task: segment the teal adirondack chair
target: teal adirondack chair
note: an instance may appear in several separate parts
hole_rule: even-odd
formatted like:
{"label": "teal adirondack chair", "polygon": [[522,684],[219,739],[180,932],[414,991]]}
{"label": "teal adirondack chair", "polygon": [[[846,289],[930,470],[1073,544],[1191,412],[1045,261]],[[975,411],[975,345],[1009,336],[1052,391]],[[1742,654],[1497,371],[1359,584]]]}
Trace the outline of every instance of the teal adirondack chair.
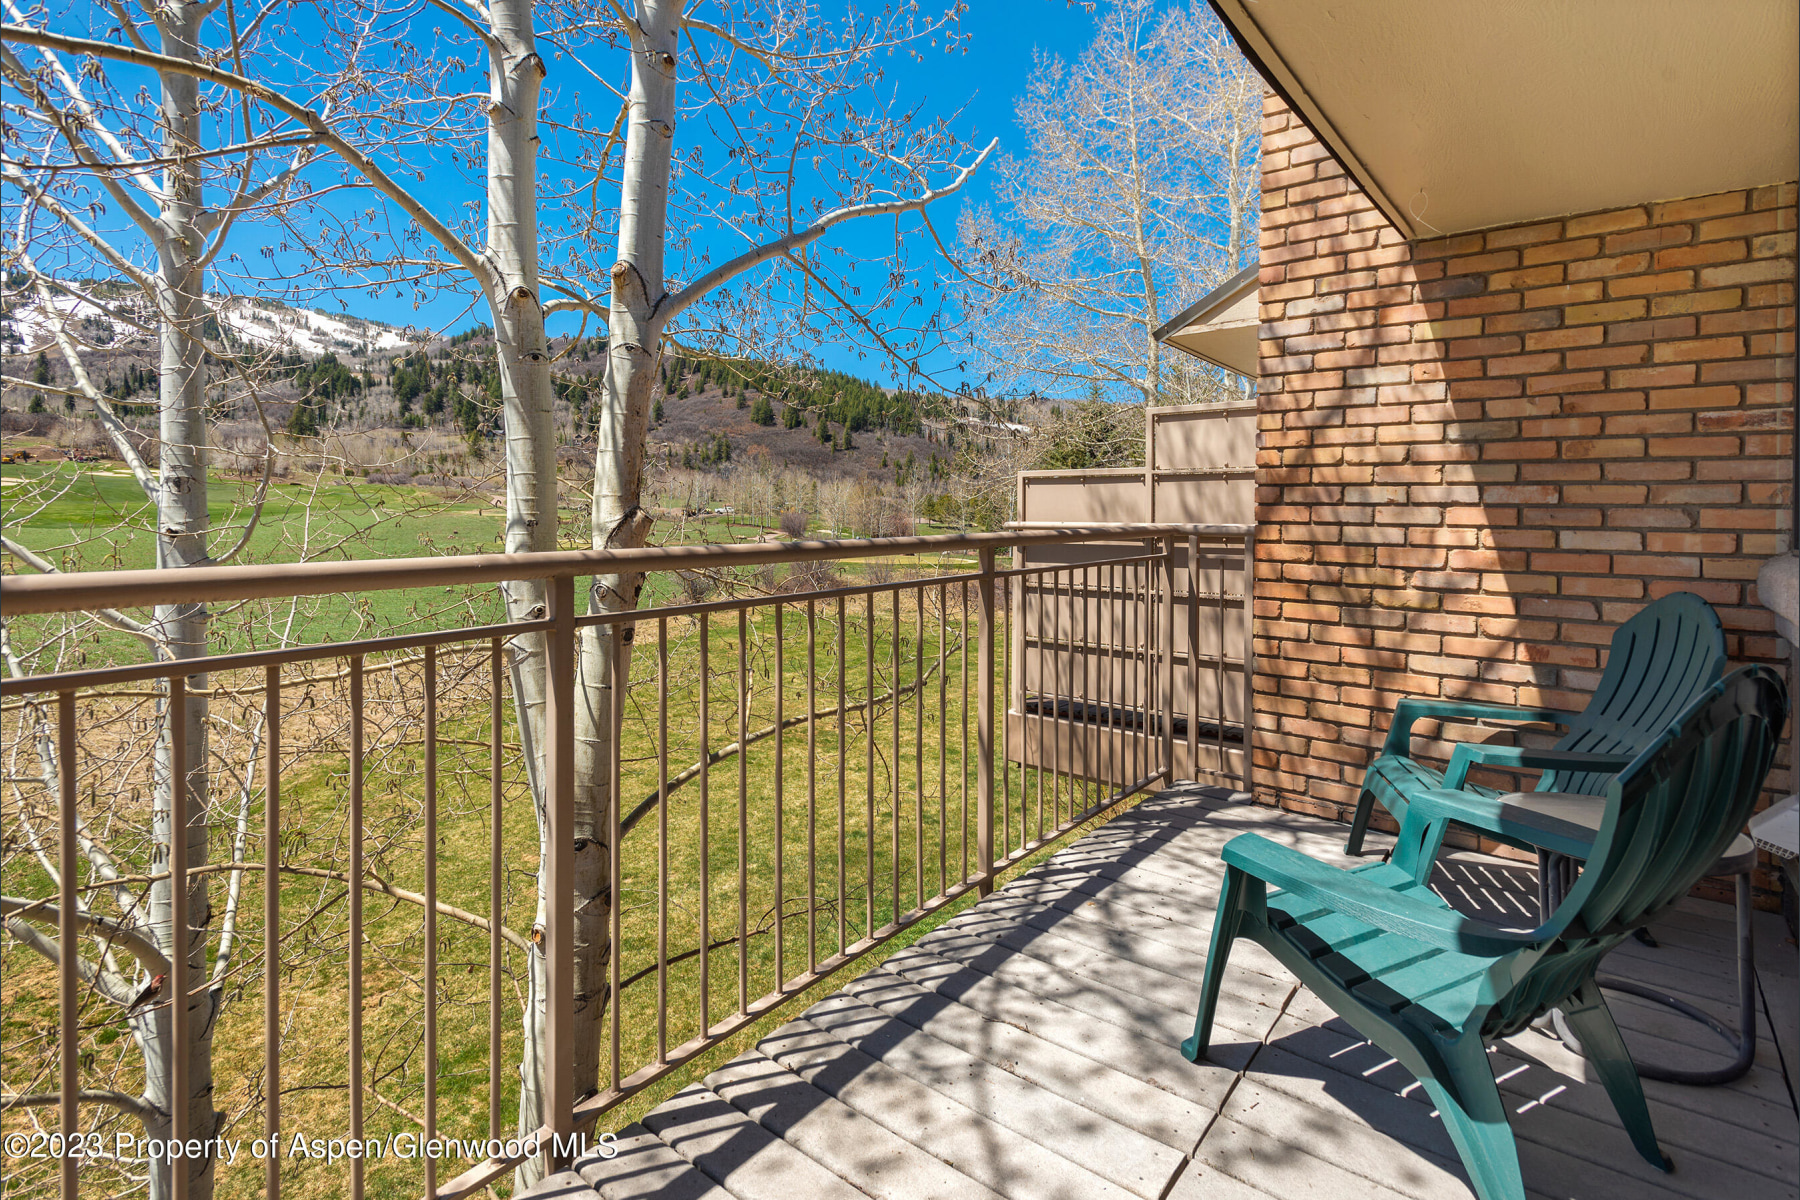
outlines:
{"label": "teal adirondack chair", "polygon": [[[1377,800],[1398,821],[1404,821],[1409,803],[1418,793],[1441,788],[1465,789],[1490,798],[1500,792],[1465,782],[1469,769],[1479,765],[1543,770],[1534,790],[1587,795],[1603,792],[1610,775],[1659,734],[1693,697],[1722,676],[1726,661],[1724,638],[1718,617],[1707,603],[1691,593],[1672,593],[1645,607],[1615,632],[1601,682],[1583,712],[1462,701],[1410,698],[1399,701],[1381,753],[1366,771],[1345,852],[1360,855],[1372,810]],[[1550,750],[1471,744],[1458,745],[1444,773],[1411,758],[1410,748],[1413,724],[1423,718],[1469,721],[1483,719],[1564,724],[1569,730]]]}
{"label": "teal adirondack chair", "polygon": [[1536,930],[1512,931],[1460,914],[1414,878],[1412,857],[1422,842],[1423,812],[1410,816],[1393,860],[1343,870],[1251,833],[1237,836],[1221,852],[1228,869],[1218,905],[1194,1034],[1181,1048],[1193,1062],[1206,1054],[1226,959],[1237,937],[1260,943],[1366,1038],[1410,1070],[1433,1099],[1481,1200],[1524,1200],[1525,1192],[1512,1130],[1485,1052],[1485,1043],[1514,1034],[1553,1007],[1563,1009],[1641,1156],[1664,1171],[1673,1167],[1657,1143],[1638,1076],[1593,976],[1603,955],[1700,880],[1747,820],[1769,770],[1787,713],[1787,695],[1777,672],[1761,665],[1741,669],[1706,690],[1607,784],[1604,819],[1584,871],[1558,908]]}

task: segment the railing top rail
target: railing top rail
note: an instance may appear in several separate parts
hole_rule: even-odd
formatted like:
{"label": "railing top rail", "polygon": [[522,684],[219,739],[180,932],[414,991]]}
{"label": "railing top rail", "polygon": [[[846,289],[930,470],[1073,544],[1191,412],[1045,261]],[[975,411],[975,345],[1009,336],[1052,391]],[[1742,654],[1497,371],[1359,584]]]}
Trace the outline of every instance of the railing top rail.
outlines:
{"label": "railing top rail", "polygon": [[345,593],[665,570],[744,566],[1074,542],[1127,533],[1135,537],[1207,535],[1242,536],[1254,528],[1244,525],[1138,524],[1043,525],[1006,532],[687,547],[662,547],[347,561],[0,576],[0,605],[9,615]]}
{"label": "railing top rail", "polygon": [[533,620],[377,637],[345,642],[317,643],[195,658],[165,659],[144,663],[83,669],[43,675],[24,675],[0,679],[0,696],[13,697],[102,688],[181,677],[188,678],[216,673],[396,652],[427,647],[515,638],[552,629],[556,623],[548,619]]}

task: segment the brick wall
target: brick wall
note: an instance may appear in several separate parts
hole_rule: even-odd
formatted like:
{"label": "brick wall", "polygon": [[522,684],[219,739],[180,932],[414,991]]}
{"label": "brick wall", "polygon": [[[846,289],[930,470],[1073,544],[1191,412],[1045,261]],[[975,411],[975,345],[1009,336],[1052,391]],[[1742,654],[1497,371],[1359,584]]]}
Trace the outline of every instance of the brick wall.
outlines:
{"label": "brick wall", "polygon": [[1646,602],[1673,589],[1697,592],[1720,612],[1734,661],[1781,660],[1783,651],[1753,584],[1761,561],[1787,547],[1792,470],[1795,185],[1661,202],[1408,245],[1280,99],[1268,99],[1264,120],[1256,618],[1258,799],[1324,815],[1347,817],[1397,699],[1406,694],[1581,707],[1596,681],[1612,631]]}

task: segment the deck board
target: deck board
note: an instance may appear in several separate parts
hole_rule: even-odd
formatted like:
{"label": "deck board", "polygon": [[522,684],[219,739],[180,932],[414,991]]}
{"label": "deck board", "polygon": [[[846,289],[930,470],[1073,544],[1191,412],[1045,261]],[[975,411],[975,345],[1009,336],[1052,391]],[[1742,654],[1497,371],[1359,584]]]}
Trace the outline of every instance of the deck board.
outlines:
{"label": "deck board", "polygon": [[[1186,1063],[1176,1047],[1191,1029],[1226,840],[1250,830],[1327,859],[1342,860],[1343,826],[1242,803],[1223,792],[1187,785],[1157,795],[862,975],[621,1133],[617,1158],[583,1160],[529,1193],[536,1200],[797,1200],[801,1196],[1062,1200],[1465,1200],[1468,1179],[1423,1089],[1295,982],[1269,955],[1240,942],[1223,985],[1214,1050],[1205,1063]],[[1646,1084],[1653,1119],[1678,1171],[1667,1176],[1641,1162],[1585,1063],[1552,1038],[1529,1030],[1495,1047],[1492,1059],[1517,1132],[1528,1193],[1549,1200],[1774,1200],[1795,1195],[1800,1126],[1781,1059],[1794,1071],[1796,968],[1776,922],[1758,920],[1759,1061],[1744,1081],[1718,1089]],[[1688,899],[1656,925],[1661,947],[1624,946],[1606,971],[1663,987],[1733,1021],[1735,974],[1729,907]],[[1434,885],[1458,907],[1509,926],[1535,925],[1535,875],[1529,866],[1460,852],[1447,856]],[[1613,1006],[1629,1043],[1642,1054],[1687,1064],[1718,1053],[1717,1038],[1702,1027],[1621,995]]]}

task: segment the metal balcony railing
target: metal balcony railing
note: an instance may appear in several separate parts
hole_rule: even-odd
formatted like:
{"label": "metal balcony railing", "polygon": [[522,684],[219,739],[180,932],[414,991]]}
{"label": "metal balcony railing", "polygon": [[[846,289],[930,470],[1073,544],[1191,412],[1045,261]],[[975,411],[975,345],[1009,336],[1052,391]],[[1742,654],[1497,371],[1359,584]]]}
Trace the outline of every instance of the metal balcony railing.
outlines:
{"label": "metal balcony railing", "polygon": [[[376,1142],[382,1153],[337,1164],[358,1197],[376,1172],[438,1197],[470,1195],[520,1162],[519,1090],[541,1094],[544,1144],[591,1128],[602,1114],[861,955],[1125,798],[1174,776],[1180,731],[1189,769],[1225,770],[1225,565],[1240,563],[1247,597],[1252,530],[1244,526],[1132,525],[893,539],[7,577],[0,588],[7,617],[544,580],[548,605],[535,620],[4,679],[0,686],[9,756],[35,755],[43,779],[20,781],[11,821],[30,848],[7,873],[7,926],[55,938],[44,967],[0,983],[10,1005],[39,1000],[57,1016],[34,1061],[6,1062],[11,1125],[50,1109],[63,1196],[105,1193],[134,1172],[176,1198],[207,1172],[258,1170],[269,1197],[319,1165],[284,1152],[294,1132]],[[127,1115],[172,1144],[202,1140],[214,1090],[239,1095],[274,1152],[257,1163],[78,1153]],[[575,581],[619,572],[688,580],[772,565],[764,593],[582,614]],[[628,680],[611,709],[611,756],[577,779],[578,647],[587,629],[606,626],[610,677]],[[186,696],[209,696],[220,722],[257,730],[255,761],[212,772],[222,783],[198,795]],[[96,1051],[123,1025],[144,1048],[143,1067],[112,1071],[144,1093],[102,1102]],[[543,667],[542,708],[521,725],[508,705],[534,706],[519,670],[536,654]],[[122,850],[102,850],[98,826],[137,820],[147,833]],[[1216,690],[1217,757],[1202,769],[1202,697]],[[529,1011],[542,1011],[543,1057],[517,1050]],[[1083,550],[1078,562],[1027,559],[1051,546]],[[577,954],[602,964],[577,997]],[[816,564],[862,562],[855,575],[829,579]],[[206,884],[222,875],[228,890],[218,919]],[[1217,645],[1211,689],[1202,683],[1203,645]],[[140,819],[159,782],[167,813]],[[210,1058],[175,1052],[211,1036]],[[578,786],[602,797],[583,809]]]}

